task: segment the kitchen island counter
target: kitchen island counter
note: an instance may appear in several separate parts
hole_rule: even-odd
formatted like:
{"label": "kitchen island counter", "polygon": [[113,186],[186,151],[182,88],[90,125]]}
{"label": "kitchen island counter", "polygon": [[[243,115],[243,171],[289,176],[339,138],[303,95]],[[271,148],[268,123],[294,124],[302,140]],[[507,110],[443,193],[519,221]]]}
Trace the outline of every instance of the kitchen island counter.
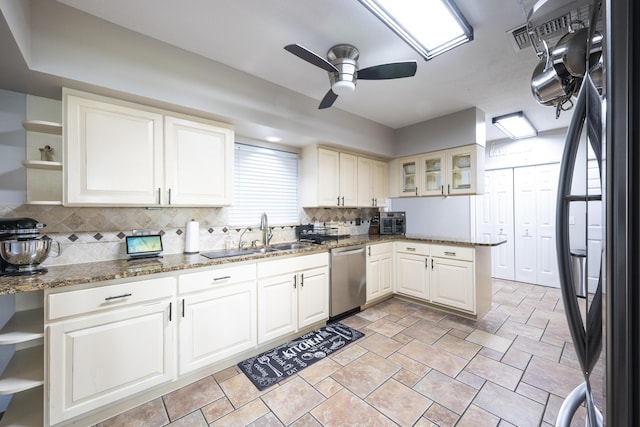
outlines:
{"label": "kitchen island counter", "polygon": [[332,248],[360,244],[371,244],[407,240],[427,243],[457,245],[470,247],[481,246],[496,246],[506,242],[500,241],[487,243],[475,242],[461,239],[412,235],[403,236],[397,235],[356,235],[346,238],[327,242],[321,245],[311,245],[303,248],[262,253],[256,253],[216,259],[209,259],[199,254],[168,254],[156,259],[138,260],[131,261],[126,259],[47,267],[48,273],[32,276],[8,277],[0,277],[0,295],[35,291],[50,288],[55,288],[79,284],[97,283],[111,280],[206,267],[285,256],[303,255],[327,251]]}

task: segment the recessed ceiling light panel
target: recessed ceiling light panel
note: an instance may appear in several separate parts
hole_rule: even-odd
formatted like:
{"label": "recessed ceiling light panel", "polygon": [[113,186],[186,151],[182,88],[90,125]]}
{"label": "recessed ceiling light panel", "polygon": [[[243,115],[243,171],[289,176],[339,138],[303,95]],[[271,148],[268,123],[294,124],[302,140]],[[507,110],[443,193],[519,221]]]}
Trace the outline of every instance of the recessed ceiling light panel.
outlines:
{"label": "recessed ceiling light panel", "polygon": [[466,20],[452,0],[358,0],[414,49],[427,60],[469,41],[473,40],[473,29]]}
{"label": "recessed ceiling light panel", "polygon": [[492,123],[506,134],[512,139],[522,139],[537,136],[538,133],[536,128],[531,123],[522,111],[517,112],[493,118]]}

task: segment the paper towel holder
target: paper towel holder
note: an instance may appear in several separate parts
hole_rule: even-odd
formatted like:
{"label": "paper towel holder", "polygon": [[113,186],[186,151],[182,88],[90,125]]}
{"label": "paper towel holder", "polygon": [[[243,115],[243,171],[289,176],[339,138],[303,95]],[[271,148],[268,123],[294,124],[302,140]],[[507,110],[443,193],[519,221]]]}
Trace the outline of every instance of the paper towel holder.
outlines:
{"label": "paper towel holder", "polygon": [[188,255],[193,255],[199,253],[199,223],[193,219],[186,223],[185,231],[185,248],[184,253]]}

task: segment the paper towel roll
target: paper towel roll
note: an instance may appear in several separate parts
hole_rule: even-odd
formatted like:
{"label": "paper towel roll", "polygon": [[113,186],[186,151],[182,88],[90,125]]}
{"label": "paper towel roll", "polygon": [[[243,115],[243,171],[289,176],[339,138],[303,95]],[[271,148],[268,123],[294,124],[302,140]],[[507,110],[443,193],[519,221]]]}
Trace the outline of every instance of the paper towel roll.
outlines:
{"label": "paper towel roll", "polygon": [[184,252],[187,254],[195,254],[199,252],[199,222],[192,220],[186,223],[185,242],[185,248]]}

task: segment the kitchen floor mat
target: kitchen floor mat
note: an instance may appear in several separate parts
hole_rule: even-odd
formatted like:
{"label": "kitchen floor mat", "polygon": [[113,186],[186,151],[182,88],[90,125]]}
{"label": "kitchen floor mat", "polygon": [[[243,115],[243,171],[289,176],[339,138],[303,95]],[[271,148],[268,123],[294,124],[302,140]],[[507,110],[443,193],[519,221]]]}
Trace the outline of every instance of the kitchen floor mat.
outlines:
{"label": "kitchen floor mat", "polygon": [[238,366],[259,390],[263,390],[283,380],[364,336],[364,334],[341,323],[333,323],[306,334],[296,339],[238,363]]}

